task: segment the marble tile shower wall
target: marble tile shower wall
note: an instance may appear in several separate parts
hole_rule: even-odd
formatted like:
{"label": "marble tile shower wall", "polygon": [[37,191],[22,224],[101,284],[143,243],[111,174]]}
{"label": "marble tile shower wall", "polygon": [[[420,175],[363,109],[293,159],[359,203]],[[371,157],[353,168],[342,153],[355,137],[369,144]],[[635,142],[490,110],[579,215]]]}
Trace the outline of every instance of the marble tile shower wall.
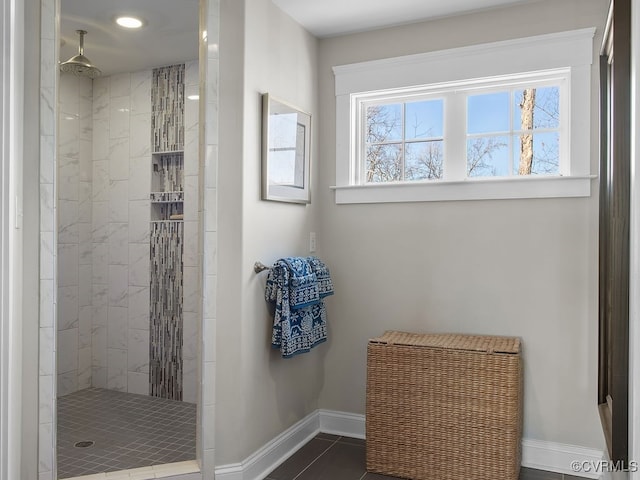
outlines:
{"label": "marble tile shower wall", "polygon": [[39,282],[39,322],[38,397],[39,401],[38,418],[38,480],[54,480],[55,476],[56,414],[55,404],[56,398],[56,338],[55,327],[57,319],[56,304],[56,259],[57,255],[55,233],[56,204],[55,191],[55,167],[57,160],[56,138],[58,129],[55,106],[58,89],[57,65],[55,52],[59,43],[56,32],[59,9],[55,0],[40,0],[40,96],[39,103],[40,115],[39,138],[40,146],[39,185],[40,208]]}
{"label": "marble tile shower wall", "polygon": [[[58,396],[91,386],[145,394],[149,393],[150,266],[149,255],[151,165],[151,70],[117,75],[90,80],[63,74],[60,80],[59,106],[58,219],[58,332],[57,336]],[[189,100],[185,108],[185,193],[184,302],[184,356],[183,399],[190,402],[197,401],[198,289],[198,204],[198,101]],[[198,93],[198,62],[186,63],[185,95]]]}
{"label": "marble tile shower wall", "polygon": [[62,396],[91,386],[91,382],[92,246],[91,233],[92,207],[92,81],[87,78],[81,78],[68,74],[61,74],[59,88],[58,130],[57,199],[57,224],[58,230],[57,247],[58,263],[63,267],[59,269],[57,296],[57,393]]}
{"label": "marble tile shower wall", "polygon": [[198,210],[199,172],[199,101],[193,98],[199,94],[199,65],[197,61],[185,62],[185,95],[184,120],[184,237],[183,258],[183,339],[182,358],[183,378],[183,401],[196,403],[198,394],[198,349],[200,321],[199,309],[200,299],[198,294],[201,275],[200,268],[198,240],[200,236],[198,228],[199,222]]}
{"label": "marble tile shower wall", "polygon": [[[206,40],[201,43],[200,57],[205,65],[201,88],[205,92],[206,102],[204,109],[205,114],[202,129],[204,161],[202,172],[203,195],[201,209],[203,231],[202,314],[203,318],[200,345],[202,352],[201,399],[197,423],[202,426],[198,431],[198,449],[201,454],[200,460],[204,479],[215,478],[215,416],[216,404],[215,393],[217,365],[216,336],[217,325],[218,241],[218,197],[217,193],[218,179],[218,147],[219,139],[218,132],[219,80],[220,4],[219,0],[209,0],[201,3],[201,31],[207,30]],[[228,44],[225,48],[231,48]]]}
{"label": "marble tile shower wall", "polygon": [[150,127],[151,99],[151,70],[94,79],[93,112],[93,217],[92,233],[93,251],[92,386],[148,395],[149,349],[149,241],[151,153]]}

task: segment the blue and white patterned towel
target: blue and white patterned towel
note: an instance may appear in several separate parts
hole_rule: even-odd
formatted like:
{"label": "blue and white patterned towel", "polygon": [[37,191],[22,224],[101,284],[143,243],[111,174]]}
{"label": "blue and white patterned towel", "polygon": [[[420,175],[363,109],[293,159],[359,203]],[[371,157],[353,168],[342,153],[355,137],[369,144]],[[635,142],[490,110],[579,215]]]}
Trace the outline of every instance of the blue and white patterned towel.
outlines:
{"label": "blue and white patterned towel", "polygon": [[307,259],[299,257],[288,257],[283,259],[286,263],[289,269],[289,287],[290,291],[289,296],[290,305],[292,309],[300,309],[318,303],[320,299],[317,277]]}
{"label": "blue and white patterned towel", "polygon": [[322,298],[334,294],[334,289],[329,270],[325,264],[319,259],[313,256],[306,257],[306,259],[317,278],[319,295]]}
{"label": "blue and white patterned towel", "polygon": [[322,297],[333,293],[333,288],[331,284],[331,292],[321,296],[318,283],[317,277],[307,259],[296,257],[289,257],[277,261],[269,271],[265,291],[265,300],[275,304],[275,310],[272,334],[272,347],[280,349],[283,358],[289,358],[297,354],[307,352],[312,348],[322,342],[326,341],[327,331],[326,312]]}

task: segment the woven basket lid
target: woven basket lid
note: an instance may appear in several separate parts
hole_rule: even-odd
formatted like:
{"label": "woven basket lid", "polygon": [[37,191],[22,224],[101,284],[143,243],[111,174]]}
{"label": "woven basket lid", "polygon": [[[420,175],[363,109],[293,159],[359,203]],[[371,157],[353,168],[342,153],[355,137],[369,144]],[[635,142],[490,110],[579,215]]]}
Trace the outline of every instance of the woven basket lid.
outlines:
{"label": "woven basket lid", "polygon": [[370,343],[405,346],[416,346],[493,353],[500,353],[515,354],[520,353],[521,343],[520,338],[516,337],[491,336],[477,335],[449,334],[423,334],[394,331],[387,331],[381,336],[370,340]]}

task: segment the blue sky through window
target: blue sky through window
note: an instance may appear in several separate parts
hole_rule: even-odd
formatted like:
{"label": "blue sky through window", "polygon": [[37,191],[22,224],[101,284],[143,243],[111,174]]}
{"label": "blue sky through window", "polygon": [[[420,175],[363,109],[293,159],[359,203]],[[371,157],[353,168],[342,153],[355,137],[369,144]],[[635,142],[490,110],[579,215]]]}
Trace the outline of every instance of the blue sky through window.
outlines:
{"label": "blue sky through window", "polygon": [[405,138],[408,140],[434,138],[442,138],[443,134],[443,99],[432,100],[407,103],[405,107]]}
{"label": "blue sky through window", "polygon": [[470,134],[476,134],[502,132],[506,132],[510,130],[510,117],[509,112],[510,96],[509,92],[494,93],[478,95],[472,95],[468,97],[467,120],[467,132]]}

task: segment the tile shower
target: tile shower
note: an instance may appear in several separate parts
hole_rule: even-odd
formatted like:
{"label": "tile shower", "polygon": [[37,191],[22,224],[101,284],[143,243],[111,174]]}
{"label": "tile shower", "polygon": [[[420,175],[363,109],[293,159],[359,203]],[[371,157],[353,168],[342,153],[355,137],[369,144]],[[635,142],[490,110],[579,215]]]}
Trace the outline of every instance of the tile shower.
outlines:
{"label": "tile shower", "polygon": [[[56,333],[57,253],[55,233],[56,176],[55,170],[58,160],[56,145],[59,131],[57,102],[59,79],[57,64],[53,57],[59,43],[57,32],[59,9],[59,0],[40,0],[40,99],[38,103],[40,110],[39,140],[40,148],[39,181],[40,224],[39,233],[39,314],[38,337],[39,344],[38,379],[39,384],[38,447],[38,479],[43,480],[55,480],[57,467],[55,457],[56,433],[56,379]],[[217,319],[217,238],[218,132],[219,32],[220,28],[219,0],[206,0],[200,4],[201,25],[209,34],[200,42],[200,55],[202,62],[202,82],[206,89],[206,98],[202,105],[207,121],[200,136],[203,179],[200,195],[207,207],[207,215],[203,215],[201,202],[200,213],[202,225],[202,262],[196,262],[197,256],[189,257],[190,248],[185,248],[183,258],[184,266],[202,264],[202,289],[208,294],[194,298],[202,307],[201,320],[194,314],[183,312],[185,325],[188,321],[201,326],[199,347],[202,378],[214,379],[217,365],[215,343]],[[203,473],[208,478],[213,478],[215,467],[215,443],[213,435],[202,435],[203,431],[214,431],[215,409],[214,381],[210,381],[200,390],[197,428],[199,437],[198,462]],[[190,234],[185,235],[185,242],[198,242],[198,222],[186,220],[185,231],[192,225]],[[198,178],[198,164],[186,162],[185,169],[187,176],[190,168],[194,179]],[[198,93],[198,86],[186,85],[185,90],[190,89],[193,94]],[[186,369],[188,364],[186,348],[183,363]],[[187,141],[185,152],[190,148]]]}
{"label": "tile shower", "polygon": [[[58,178],[57,198],[58,222],[57,391],[58,398],[91,388],[155,396],[192,403],[197,400],[198,302],[198,204],[198,102],[185,99],[184,92],[198,90],[198,62],[183,64],[138,72],[118,74],[93,80],[61,74],[59,91]],[[195,428],[193,436],[195,457]]]}

